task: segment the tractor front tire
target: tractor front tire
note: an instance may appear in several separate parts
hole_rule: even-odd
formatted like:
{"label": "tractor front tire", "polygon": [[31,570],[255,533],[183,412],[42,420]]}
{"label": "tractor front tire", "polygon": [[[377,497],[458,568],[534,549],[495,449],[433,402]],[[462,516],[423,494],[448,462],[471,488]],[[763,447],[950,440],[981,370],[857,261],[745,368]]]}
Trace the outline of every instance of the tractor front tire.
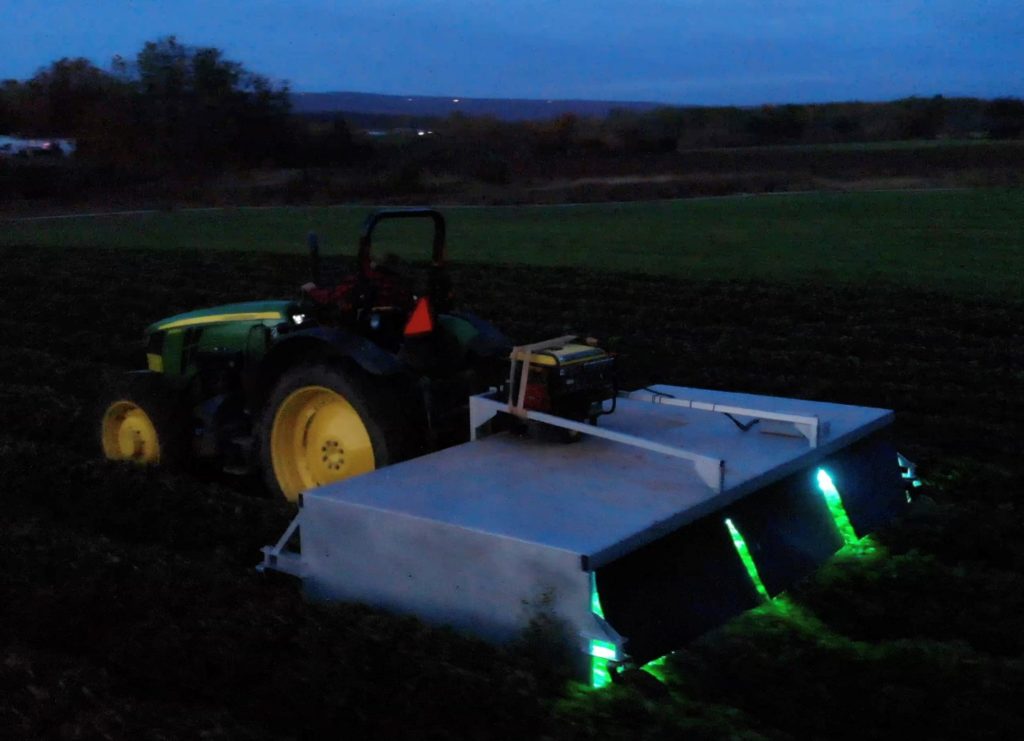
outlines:
{"label": "tractor front tire", "polygon": [[160,375],[149,372],[129,373],[106,395],[100,410],[100,440],[102,454],[109,460],[130,461],[142,464],[166,464],[176,462],[183,448],[187,424],[180,405],[167,390]]}
{"label": "tractor front tire", "polygon": [[393,389],[388,389],[382,381],[352,367],[322,364],[300,365],[284,373],[272,391],[264,407],[259,424],[260,462],[267,487],[293,503],[306,490],[376,470],[406,457],[408,433]]}

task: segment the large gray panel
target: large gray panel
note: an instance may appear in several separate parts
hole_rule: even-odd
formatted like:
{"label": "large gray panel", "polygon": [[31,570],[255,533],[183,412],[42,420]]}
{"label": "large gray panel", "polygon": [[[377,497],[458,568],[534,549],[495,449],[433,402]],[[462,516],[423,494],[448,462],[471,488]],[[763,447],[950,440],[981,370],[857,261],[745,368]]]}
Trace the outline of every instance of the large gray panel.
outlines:
{"label": "large gray panel", "polygon": [[590,612],[590,577],[582,568],[579,554],[509,538],[498,537],[442,523],[316,496],[308,496],[300,517],[300,534],[307,591],[312,597],[358,601],[398,612],[414,614],[431,623],[450,625],[493,640],[507,640],[523,629],[536,614],[542,611],[573,626],[576,631],[593,631],[596,624]]}

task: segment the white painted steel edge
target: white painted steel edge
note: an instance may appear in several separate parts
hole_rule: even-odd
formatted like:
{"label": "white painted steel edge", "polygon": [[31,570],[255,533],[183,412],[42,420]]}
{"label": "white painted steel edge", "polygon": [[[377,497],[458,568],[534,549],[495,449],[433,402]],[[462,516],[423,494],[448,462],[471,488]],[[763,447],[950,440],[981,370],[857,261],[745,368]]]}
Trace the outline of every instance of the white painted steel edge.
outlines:
{"label": "white painted steel edge", "polygon": [[660,405],[740,416],[793,424],[798,434],[806,438],[812,447],[818,444],[822,435],[828,428],[828,424],[822,424],[817,416],[795,414],[749,407],[688,399],[646,389],[627,392],[620,392],[619,397]]}
{"label": "white painted steel edge", "polygon": [[723,487],[723,460],[677,447],[649,441],[639,437],[543,413],[529,411],[524,414],[526,418],[605,439],[617,443],[639,447],[657,453],[691,462],[699,478],[715,492],[721,492]]}

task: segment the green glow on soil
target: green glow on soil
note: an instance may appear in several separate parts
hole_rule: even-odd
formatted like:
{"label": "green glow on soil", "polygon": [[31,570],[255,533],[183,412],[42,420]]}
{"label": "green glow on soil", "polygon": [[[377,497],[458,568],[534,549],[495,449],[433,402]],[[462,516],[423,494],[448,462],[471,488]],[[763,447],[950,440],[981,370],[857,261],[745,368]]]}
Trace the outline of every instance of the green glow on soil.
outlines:
{"label": "green glow on soil", "polygon": [[839,494],[829,474],[823,469],[818,469],[816,477],[817,484],[823,495],[838,530],[846,545],[856,545],[859,540],[850,521]]}
{"label": "green glow on soil", "polygon": [[[832,478],[824,468],[816,471],[816,481],[844,542],[844,551],[856,550],[857,555],[878,555],[879,548],[872,538],[858,539]],[[743,536],[730,518],[726,518],[724,522],[730,534],[736,551],[759,595],[782,616],[794,620],[799,614],[805,623],[806,618],[800,609],[783,595],[777,600],[772,600],[760,576],[751,551]],[[591,639],[589,651],[591,658],[591,685],[595,688],[603,688],[612,682],[610,663],[617,659],[617,650],[613,643]],[[664,670],[668,655],[649,661],[642,668],[661,682],[665,682]],[[604,615],[596,585],[596,576],[591,574],[591,611],[603,619]]]}
{"label": "green glow on soil", "polygon": [[735,526],[731,519],[726,518],[724,522],[731,535],[734,546],[750,578],[759,594],[766,600],[770,600],[770,597],[759,575],[756,565],[744,538]]}
{"label": "green glow on soil", "polygon": [[649,662],[642,667],[643,670],[649,673],[664,684],[666,680],[664,669],[668,656],[666,655]]}

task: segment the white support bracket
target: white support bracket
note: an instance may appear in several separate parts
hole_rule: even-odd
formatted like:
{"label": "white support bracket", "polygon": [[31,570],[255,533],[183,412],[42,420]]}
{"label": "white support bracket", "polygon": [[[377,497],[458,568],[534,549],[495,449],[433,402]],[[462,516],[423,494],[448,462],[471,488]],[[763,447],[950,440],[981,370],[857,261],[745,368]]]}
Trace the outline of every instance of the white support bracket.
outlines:
{"label": "white support bracket", "polygon": [[816,448],[828,431],[828,423],[822,423],[817,416],[800,415],[796,414],[685,399],[645,389],[629,392],[620,392],[620,397],[656,404],[718,413],[760,420],[763,424],[760,431],[767,434],[792,435],[802,436],[808,441],[811,448]]}
{"label": "white support bracket", "polygon": [[469,401],[470,433],[469,437],[470,441],[477,441],[481,436],[481,429],[500,412],[507,411],[502,404],[497,403],[489,396],[497,394],[498,390],[493,388],[488,394],[470,396]]}
{"label": "white support bracket", "polygon": [[264,546],[261,550],[264,560],[256,566],[257,571],[262,573],[268,570],[273,570],[301,578],[304,574],[303,563],[301,554],[284,550],[287,544],[300,525],[301,511],[291,522],[274,546]]}

